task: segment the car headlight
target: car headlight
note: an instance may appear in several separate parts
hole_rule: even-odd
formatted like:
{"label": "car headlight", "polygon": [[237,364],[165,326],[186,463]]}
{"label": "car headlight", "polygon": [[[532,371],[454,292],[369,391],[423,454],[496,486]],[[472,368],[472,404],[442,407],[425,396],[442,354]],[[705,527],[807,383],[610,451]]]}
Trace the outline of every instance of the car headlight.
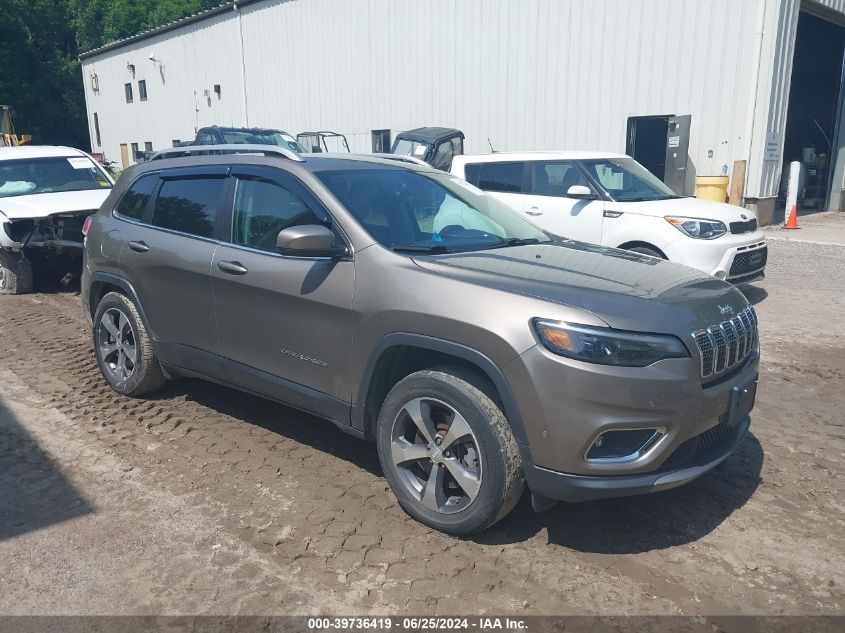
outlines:
{"label": "car headlight", "polygon": [[541,341],[549,351],[567,357],[587,362],[608,365],[638,367],[644,367],[663,359],[689,357],[689,352],[680,339],[671,335],[647,334],[540,319],[534,319],[533,325]]}
{"label": "car headlight", "polygon": [[722,221],[683,217],[668,216],[665,219],[676,228],[692,238],[701,239],[713,239],[719,237],[727,232],[727,227]]}

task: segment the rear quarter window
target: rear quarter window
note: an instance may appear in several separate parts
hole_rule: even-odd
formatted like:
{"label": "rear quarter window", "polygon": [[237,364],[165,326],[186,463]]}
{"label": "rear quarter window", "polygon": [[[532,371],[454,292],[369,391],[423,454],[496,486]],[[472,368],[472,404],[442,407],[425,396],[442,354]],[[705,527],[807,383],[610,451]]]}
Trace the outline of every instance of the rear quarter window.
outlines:
{"label": "rear quarter window", "polygon": [[116,206],[115,211],[125,217],[137,220],[141,220],[146,209],[158,179],[158,175],[146,175],[134,182],[125,192]]}
{"label": "rear quarter window", "polygon": [[520,193],[524,192],[523,183],[523,172],[524,162],[491,162],[473,165],[479,168],[476,181],[466,178],[481,189],[487,191],[514,193]]}

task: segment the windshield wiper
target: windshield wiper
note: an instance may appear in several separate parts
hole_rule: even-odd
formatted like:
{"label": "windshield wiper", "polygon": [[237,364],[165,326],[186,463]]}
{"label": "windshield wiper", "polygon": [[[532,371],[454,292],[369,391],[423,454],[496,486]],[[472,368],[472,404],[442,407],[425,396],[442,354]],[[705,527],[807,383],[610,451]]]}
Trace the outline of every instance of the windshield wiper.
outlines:
{"label": "windshield wiper", "polygon": [[395,252],[420,253],[430,253],[434,254],[447,253],[453,252],[450,248],[444,245],[396,245],[391,248]]}
{"label": "windshield wiper", "polygon": [[484,249],[492,249],[526,245],[531,244],[535,244],[541,241],[537,238],[519,238],[513,237],[503,239],[501,242],[482,247]]}

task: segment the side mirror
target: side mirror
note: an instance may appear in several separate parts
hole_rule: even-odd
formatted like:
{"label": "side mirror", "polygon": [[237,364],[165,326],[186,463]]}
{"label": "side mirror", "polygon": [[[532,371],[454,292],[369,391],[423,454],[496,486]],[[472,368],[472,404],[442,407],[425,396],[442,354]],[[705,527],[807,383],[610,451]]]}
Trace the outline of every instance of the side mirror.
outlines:
{"label": "side mirror", "polygon": [[335,247],[335,234],[327,227],[320,225],[302,225],[284,229],[280,231],[277,237],[277,251],[283,255],[306,257],[340,257],[346,254],[347,250],[345,246]]}
{"label": "side mirror", "polygon": [[568,189],[566,193],[566,197],[576,199],[586,199],[593,198],[594,194],[592,190],[588,187],[583,185],[573,185]]}

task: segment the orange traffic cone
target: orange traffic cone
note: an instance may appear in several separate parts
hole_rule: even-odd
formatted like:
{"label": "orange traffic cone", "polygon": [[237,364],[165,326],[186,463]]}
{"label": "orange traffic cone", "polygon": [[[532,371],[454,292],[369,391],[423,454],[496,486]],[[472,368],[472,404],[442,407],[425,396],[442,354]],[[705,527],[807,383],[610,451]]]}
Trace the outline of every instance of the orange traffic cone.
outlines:
{"label": "orange traffic cone", "polygon": [[793,204],[789,210],[787,215],[784,226],[785,229],[797,229],[799,228],[797,220],[797,205]]}

